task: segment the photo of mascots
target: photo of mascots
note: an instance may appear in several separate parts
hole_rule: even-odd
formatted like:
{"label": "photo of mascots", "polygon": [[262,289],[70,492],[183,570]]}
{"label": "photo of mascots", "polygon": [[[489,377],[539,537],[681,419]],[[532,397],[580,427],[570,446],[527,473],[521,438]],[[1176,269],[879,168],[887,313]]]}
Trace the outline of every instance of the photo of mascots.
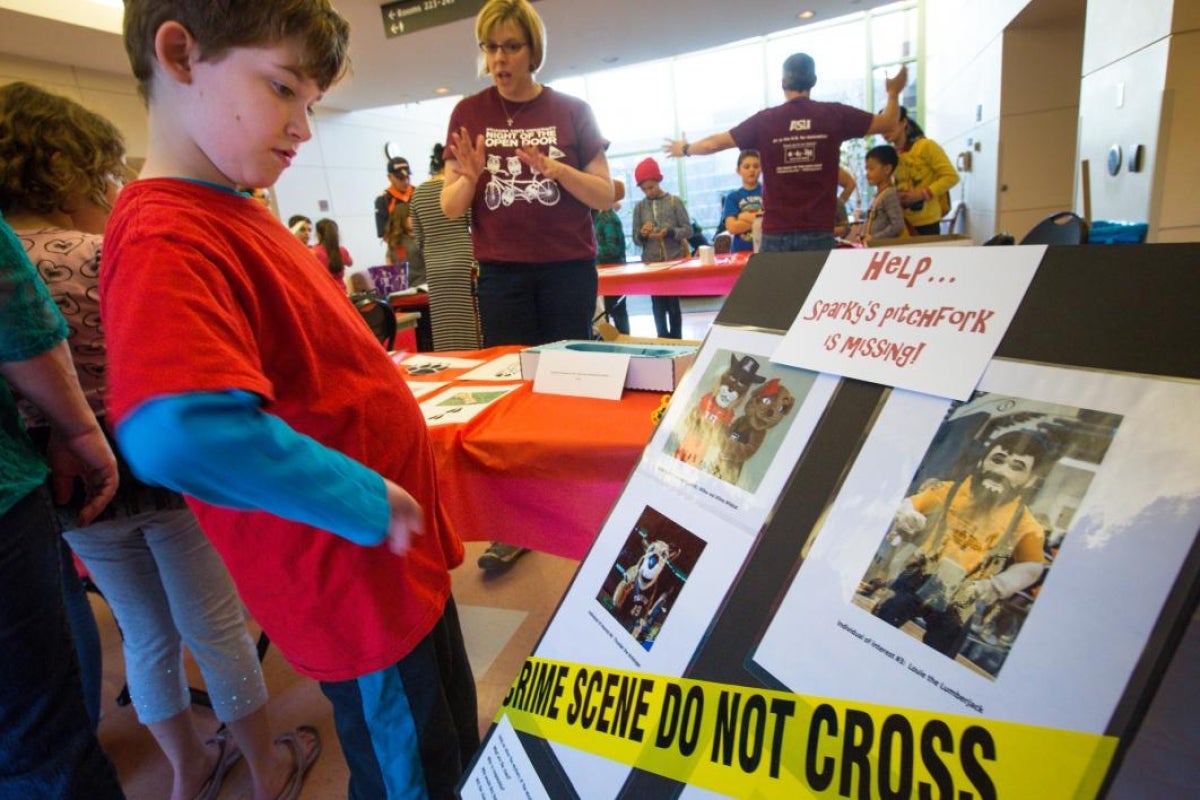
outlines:
{"label": "photo of mascots", "polygon": [[738,485],[744,464],[760,450],[768,432],[780,424],[792,410],[796,402],[794,395],[778,378],[773,378],[752,391],[741,415],[729,427],[720,443],[718,460],[712,474],[731,485]]}
{"label": "photo of mascots", "polygon": [[653,509],[647,506],[626,540],[597,598],[619,624],[646,650],[650,650],[687,581],[706,543],[702,540]]}
{"label": "photo of mascots", "polygon": [[[897,627],[921,612],[927,628],[922,640],[931,647],[953,658],[964,642],[967,623],[978,602],[988,605],[1034,584],[1042,576],[1044,532],[1020,495],[1048,466],[1052,455],[1043,438],[1015,431],[999,436],[972,474],[957,482],[944,481],[905,500],[897,512],[895,528],[910,535],[923,531],[927,538],[899,577],[892,584],[892,595],[875,610],[876,615]],[[1003,547],[1008,566],[997,572],[992,550]],[[936,521],[932,531],[927,528],[931,517]]]}
{"label": "photo of mascots", "polygon": [[[1037,597],[1075,510],[1079,507],[1120,421],[1119,416],[979,392],[956,417],[953,409],[940,429],[860,584],[854,601],[880,619],[920,639],[925,645],[990,677],[996,677]],[[1002,408],[1004,413],[982,413]]]}
{"label": "photo of mascots", "polygon": [[752,356],[741,356],[731,353],[728,368],[722,371],[711,391],[702,395],[684,419],[679,443],[673,454],[676,459],[700,469],[711,472],[715,466],[721,443],[738,410],[752,388],[767,381],[766,377],[758,374],[760,362]]}
{"label": "photo of mascots", "polygon": [[647,628],[652,616],[664,606],[670,593],[664,591],[660,593],[659,579],[671,559],[679,557],[680,551],[662,540],[646,541],[644,554],[625,571],[613,594],[613,603],[619,619],[632,624],[635,638]]}

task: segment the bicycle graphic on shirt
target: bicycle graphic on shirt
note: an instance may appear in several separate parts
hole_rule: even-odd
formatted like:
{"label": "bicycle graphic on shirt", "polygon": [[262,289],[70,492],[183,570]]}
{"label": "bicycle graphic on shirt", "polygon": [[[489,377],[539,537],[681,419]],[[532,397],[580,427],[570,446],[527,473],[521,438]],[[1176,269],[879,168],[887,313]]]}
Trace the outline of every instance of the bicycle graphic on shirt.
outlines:
{"label": "bicycle graphic on shirt", "polygon": [[531,179],[520,180],[524,166],[518,157],[512,156],[505,158],[506,170],[501,169],[501,157],[497,155],[487,155],[487,170],[492,177],[485,188],[485,202],[489,210],[495,210],[502,205],[507,207],[520,200],[530,203],[535,201],[547,206],[555,205],[559,201],[561,194],[557,181],[543,178],[539,172],[531,167]]}

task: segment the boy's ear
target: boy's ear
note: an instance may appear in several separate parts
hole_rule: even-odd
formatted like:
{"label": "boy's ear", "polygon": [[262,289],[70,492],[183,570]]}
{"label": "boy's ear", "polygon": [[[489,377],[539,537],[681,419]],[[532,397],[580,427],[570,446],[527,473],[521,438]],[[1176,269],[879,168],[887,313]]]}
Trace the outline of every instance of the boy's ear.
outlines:
{"label": "boy's ear", "polygon": [[163,23],[157,30],[154,41],[155,55],[159,65],[170,79],[190,85],[192,64],[198,54],[195,40],[189,30],[179,22],[171,20]]}

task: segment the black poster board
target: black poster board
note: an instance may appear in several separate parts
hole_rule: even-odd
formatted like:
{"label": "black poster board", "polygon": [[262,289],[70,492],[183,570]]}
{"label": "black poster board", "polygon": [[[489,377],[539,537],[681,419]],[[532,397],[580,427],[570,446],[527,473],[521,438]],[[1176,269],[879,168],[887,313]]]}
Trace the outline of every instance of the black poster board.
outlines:
{"label": "black poster board", "polygon": [[[1200,380],[1200,361],[1193,346],[1200,340],[1200,245],[1174,245],[1050,247],[996,354],[998,358],[1116,373]],[[749,659],[803,557],[808,540],[857,455],[889,389],[860,381],[843,379],[829,403],[745,563],[683,673],[687,678],[745,687],[783,688]],[[1195,611],[1200,593],[1200,538],[1194,540],[1105,732],[1120,741],[1100,794],[1108,794]],[[717,318],[716,325],[784,331],[792,324],[826,259],[824,252],[754,255]],[[578,796],[546,741],[519,732],[520,738],[550,797]],[[685,785],[635,768],[613,796],[625,798],[677,797]],[[1194,685],[1194,665],[1180,663],[1172,666],[1172,685]],[[1166,734],[1184,736],[1186,731],[1172,731],[1167,723]]]}

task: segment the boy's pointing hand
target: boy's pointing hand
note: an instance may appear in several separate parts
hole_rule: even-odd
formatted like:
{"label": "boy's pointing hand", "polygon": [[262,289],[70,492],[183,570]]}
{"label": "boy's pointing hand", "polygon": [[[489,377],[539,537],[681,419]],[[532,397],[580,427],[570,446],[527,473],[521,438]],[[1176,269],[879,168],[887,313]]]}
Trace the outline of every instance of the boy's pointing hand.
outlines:
{"label": "boy's pointing hand", "polygon": [[388,526],[386,542],[390,550],[397,555],[404,555],[409,548],[412,534],[424,534],[423,512],[420,506],[407,491],[396,484],[385,479],[388,503],[391,511]]}

